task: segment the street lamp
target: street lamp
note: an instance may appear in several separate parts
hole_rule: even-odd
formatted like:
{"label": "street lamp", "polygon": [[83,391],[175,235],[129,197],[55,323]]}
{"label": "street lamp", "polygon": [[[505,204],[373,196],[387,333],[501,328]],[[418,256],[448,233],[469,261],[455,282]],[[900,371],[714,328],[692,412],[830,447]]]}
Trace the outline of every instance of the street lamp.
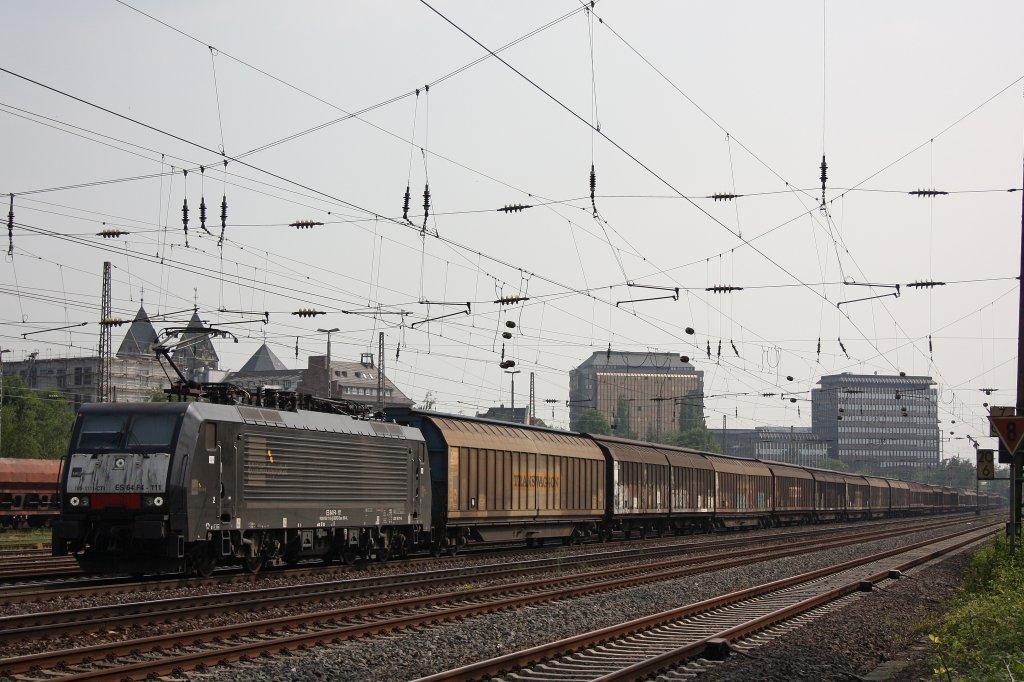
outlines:
{"label": "street lamp", "polygon": [[0,457],[2,457],[2,419],[3,397],[3,380],[4,376],[3,371],[3,354],[10,352],[10,349],[0,349]]}
{"label": "street lamp", "polygon": [[520,370],[505,370],[505,373],[511,375],[511,417],[510,421],[514,423],[518,423],[515,416],[515,405],[514,401],[515,397],[514,384],[514,376],[520,372]]}
{"label": "street lamp", "polygon": [[340,331],[339,327],[330,329],[317,329],[318,332],[327,334],[326,376],[327,380],[326,391],[326,398],[330,400],[332,391],[331,390],[332,377],[331,370],[331,334]]}

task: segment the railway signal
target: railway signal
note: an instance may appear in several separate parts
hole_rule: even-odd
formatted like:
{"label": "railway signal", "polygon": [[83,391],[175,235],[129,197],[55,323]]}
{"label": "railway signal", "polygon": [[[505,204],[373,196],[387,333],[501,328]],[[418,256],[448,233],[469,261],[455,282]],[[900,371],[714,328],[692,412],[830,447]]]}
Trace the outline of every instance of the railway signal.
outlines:
{"label": "railway signal", "polygon": [[978,480],[994,480],[994,453],[992,449],[979,449],[977,452],[977,462],[976,467]]}

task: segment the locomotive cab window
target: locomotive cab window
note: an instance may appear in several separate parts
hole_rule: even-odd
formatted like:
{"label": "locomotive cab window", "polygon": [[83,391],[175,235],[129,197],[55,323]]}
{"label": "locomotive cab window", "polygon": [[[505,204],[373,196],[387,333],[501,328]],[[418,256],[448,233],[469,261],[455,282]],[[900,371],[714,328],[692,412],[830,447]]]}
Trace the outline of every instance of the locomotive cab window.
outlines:
{"label": "locomotive cab window", "polygon": [[155,447],[166,448],[172,444],[177,418],[177,414],[159,414],[157,415],[137,415],[133,417],[126,444],[130,447]]}
{"label": "locomotive cab window", "polygon": [[96,450],[115,449],[121,446],[128,419],[126,415],[97,415],[84,415],[76,447],[81,450]]}
{"label": "locomotive cab window", "polygon": [[89,414],[83,416],[78,438],[75,445],[76,449],[86,451],[129,449],[156,449],[165,450],[172,445],[178,419],[177,414],[132,414]]}

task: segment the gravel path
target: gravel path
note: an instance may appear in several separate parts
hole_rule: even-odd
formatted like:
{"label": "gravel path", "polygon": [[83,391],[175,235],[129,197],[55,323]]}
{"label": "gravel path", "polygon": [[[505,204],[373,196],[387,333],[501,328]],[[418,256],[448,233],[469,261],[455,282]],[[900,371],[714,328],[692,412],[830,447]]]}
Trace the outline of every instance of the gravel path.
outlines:
{"label": "gravel path", "polygon": [[[915,534],[912,538],[894,539],[761,564],[504,613],[487,615],[459,622],[397,634],[387,638],[367,639],[316,648],[289,656],[273,657],[228,668],[220,667],[204,672],[194,672],[176,679],[199,680],[252,680],[255,674],[259,679],[288,680],[407,680],[620,622],[632,618],[703,600],[717,595],[948,532],[944,530]],[[914,637],[914,626],[927,615],[942,608],[929,571],[854,604],[853,608],[871,608],[860,617],[847,616],[848,610],[826,616],[820,622],[833,622],[827,627],[817,625],[796,631],[786,638],[811,637],[810,641],[794,644],[778,653],[775,645],[753,654],[755,658],[739,656],[718,666],[706,679],[725,680],[798,680],[851,679],[848,670],[871,671],[880,659],[900,651],[904,638]],[[940,565],[938,583],[954,588],[964,565],[954,558]],[[877,627],[883,616],[892,619],[893,630]]]}

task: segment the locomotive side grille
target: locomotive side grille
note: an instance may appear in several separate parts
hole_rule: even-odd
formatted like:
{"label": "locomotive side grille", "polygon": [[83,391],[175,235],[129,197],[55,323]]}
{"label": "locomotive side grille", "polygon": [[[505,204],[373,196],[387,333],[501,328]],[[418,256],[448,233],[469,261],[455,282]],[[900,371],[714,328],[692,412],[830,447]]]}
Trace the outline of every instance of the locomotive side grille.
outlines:
{"label": "locomotive side grille", "polygon": [[245,439],[243,480],[244,494],[248,503],[293,503],[298,498],[309,504],[337,504],[341,502],[376,507],[385,504],[402,505],[407,499],[408,478],[411,472],[408,442],[394,439],[323,433],[312,434],[300,431],[269,430],[251,434]]}

